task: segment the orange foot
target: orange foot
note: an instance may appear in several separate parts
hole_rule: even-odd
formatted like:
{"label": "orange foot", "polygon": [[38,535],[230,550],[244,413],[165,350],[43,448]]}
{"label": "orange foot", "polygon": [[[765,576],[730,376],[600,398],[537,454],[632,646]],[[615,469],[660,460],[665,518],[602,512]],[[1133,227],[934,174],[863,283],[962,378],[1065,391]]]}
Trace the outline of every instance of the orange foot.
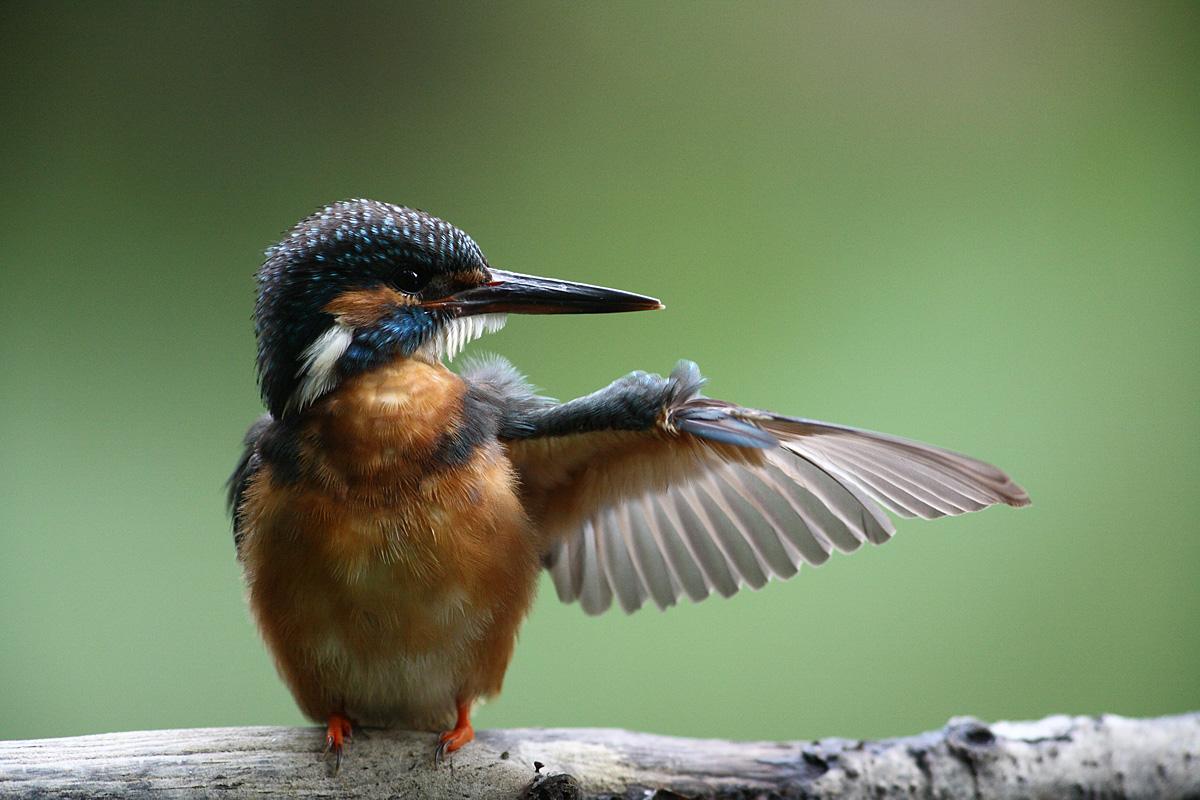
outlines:
{"label": "orange foot", "polygon": [[324,756],[331,751],[335,754],[335,762],[334,773],[340,772],[344,746],[345,741],[352,741],[352,723],[347,717],[339,713],[333,713],[328,718]]}
{"label": "orange foot", "polygon": [[449,753],[453,753],[474,739],[475,734],[469,720],[470,704],[459,702],[457,709],[457,719],[455,728],[440,735],[439,744],[435,752],[435,764],[441,763]]}

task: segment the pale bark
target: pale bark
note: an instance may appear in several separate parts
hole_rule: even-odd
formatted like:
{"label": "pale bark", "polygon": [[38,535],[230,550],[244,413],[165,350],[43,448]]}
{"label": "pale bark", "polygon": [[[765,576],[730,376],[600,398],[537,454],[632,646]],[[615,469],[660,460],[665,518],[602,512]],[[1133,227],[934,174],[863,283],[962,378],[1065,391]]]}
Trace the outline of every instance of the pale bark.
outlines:
{"label": "pale bark", "polygon": [[138,797],[145,796],[447,798],[589,797],[666,798],[688,797],[919,798],[1200,797],[1200,716],[1199,712],[1163,718],[1052,717],[1036,722],[1003,722],[987,725],[971,719],[953,719],[943,730],[883,741],[751,742],[688,739],[600,729],[521,729],[481,731],[476,741],[439,766],[433,764],[434,737],[430,734],[373,730],[356,735],[338,774],[318,758],[322,734],[315,728],[235,728],[135,732],[57,739],[0,742],[0,797]]}

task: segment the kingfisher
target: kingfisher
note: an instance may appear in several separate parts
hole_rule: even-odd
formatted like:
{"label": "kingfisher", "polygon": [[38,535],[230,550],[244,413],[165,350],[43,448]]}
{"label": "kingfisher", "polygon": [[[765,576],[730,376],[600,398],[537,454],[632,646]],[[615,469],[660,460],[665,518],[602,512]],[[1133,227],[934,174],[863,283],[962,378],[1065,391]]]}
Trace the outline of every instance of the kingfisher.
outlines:
{"label": "kingfisher", "polygon": [[495,357],[466,362],[456,373],[447,366],[468,342],[501,328],[509,315],[629,312],[664,308],[657,299],[635,293],[496,269],[466,232],[421,210],[357,198],[331,204],[302,220],[270,249],[258,273],[255,315],[258,379],[266,412],[250,427],[228,490],[234,537],[253,616],[282,678],[304,715],[325,726],[325,749],[340,758],[355,726],[394,726],[440,733],[433,755],[438,762],[472,740],[471,707],[498,693],[542,570],[548,570],[559,598],[597,615],[617,605],[627,614],[650,604],[661,609],[791,577],[802,567],[888,540],[896,530],[889,516],[931,518],[964,514],[996,504],[1024,507],[1030,499],[1004,472],[988,463],[932,445],[871,431],[755,409],[704,396],[698,366],[682,360],[667,377],[635,371],[593,393],[564,403],[540,395],[508,361]]}

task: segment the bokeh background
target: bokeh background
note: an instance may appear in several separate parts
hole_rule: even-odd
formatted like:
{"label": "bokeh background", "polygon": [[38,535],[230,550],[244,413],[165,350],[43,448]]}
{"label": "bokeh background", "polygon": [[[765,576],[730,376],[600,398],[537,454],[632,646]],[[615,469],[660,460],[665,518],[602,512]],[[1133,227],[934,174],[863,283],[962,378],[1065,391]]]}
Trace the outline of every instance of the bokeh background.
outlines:
{"label": "bokeh background", "polygon": [[3,4],[0,8],[0,281],[0,737],[24,738],[129,729],[301,722],[246,613],[221,491],[244,429],[260,410],[253,368],[252,277],[264,247],[301,216],[329,200],[363,195],[423,207],[464,227],[499,266],[629,288],[665,298],[667,312],[619,317],[519,319],[473,348],[503,351],[554,396],[582,394],[634,368],[668,371],[679,356],[699,361],[715,397],[927,439],[995,461],[1028,486],[1036,504],[931,523],[903,522],[897,541],[730,600],[590,619],[543,587],[499,700],[479,711],[478,724],[620,726],[676,734],[757,738],[896,735],[939,725],[954,713],[1020,719],[1058,712],[1152,715],[1200,707],[1200,402],[1200,6],[1194,3],[934,3],[311,4]]}

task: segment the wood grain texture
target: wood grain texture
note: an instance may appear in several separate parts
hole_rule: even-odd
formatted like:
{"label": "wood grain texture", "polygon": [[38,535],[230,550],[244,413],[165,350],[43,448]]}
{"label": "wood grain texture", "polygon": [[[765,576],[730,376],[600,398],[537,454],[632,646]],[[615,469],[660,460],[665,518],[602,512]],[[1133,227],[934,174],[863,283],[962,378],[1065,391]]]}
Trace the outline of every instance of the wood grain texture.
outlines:
{"label": "wood grain texture", "polygon": [[660,798],[1044,798],[1083,797],[1200,798],[1200,712],[1152,719],[1056,716],[1033,722],[1000,722],[989,725],[967,718],[954,719],[941,730],[895,739],[870,742],[834,739],[811,742],[736,742],[689,739],[605,729],[521,729],[481,731],[475,742],[438,768],[432,764],[433,735],[381,729],[357,735],[337,776],[316,755],[321,736],[315,728],[226,728],[121,733],[58,739],[0,742],[0,797],[187,797],[420,798]]}

